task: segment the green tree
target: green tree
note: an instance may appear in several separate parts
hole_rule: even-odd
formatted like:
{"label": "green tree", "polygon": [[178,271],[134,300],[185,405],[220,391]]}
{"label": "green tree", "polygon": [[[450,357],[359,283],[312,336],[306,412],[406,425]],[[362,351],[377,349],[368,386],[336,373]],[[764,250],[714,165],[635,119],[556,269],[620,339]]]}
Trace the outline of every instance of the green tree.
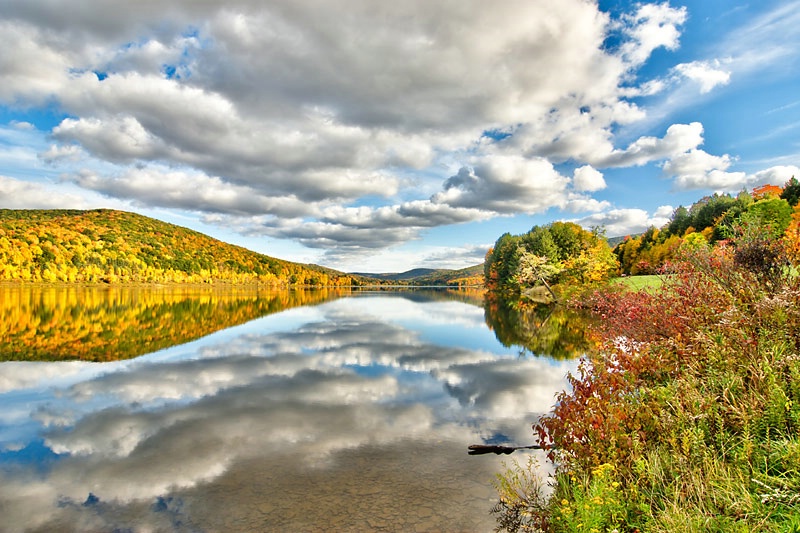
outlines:
{"label": "green tree", "polygon": [[788,201],[780,198],[767,198],[769,199],[760,200],[752,204],[741,217],[743,221],[753,225],[758,225],[762,226],[774,237],[779,237],[783,235],[791,220],[793,210]]}
{"label": "green tree", "polygon": [[692,226],[698,231],[715,226],[720,218],[731,209],[737,206],[737,200],[726,194],[725,195],[713,194],[715,195],[706,197],[695,203],[690,210],[692,218]]}
{"label": "green tree", "polygon": [[797,205],[800,200],[800,182],[793,176],[786,183],[782,192],[780,198],[785,200],[793,207]]}
{"label": "green tree", "polygon": [[686,231],[692,224],[692,218],[689,213],[689,210],[682,206],[680,206],[674,210],[669,224],[667,228],[671,235],[683,236]]}
{"label": "green tree", "polygon": [[529,233],[523,236],[522,239],[526,249],[529,253],[549,259],[551,261],[558,261],[560,253],[551,231],[546,227],[534,226]]}

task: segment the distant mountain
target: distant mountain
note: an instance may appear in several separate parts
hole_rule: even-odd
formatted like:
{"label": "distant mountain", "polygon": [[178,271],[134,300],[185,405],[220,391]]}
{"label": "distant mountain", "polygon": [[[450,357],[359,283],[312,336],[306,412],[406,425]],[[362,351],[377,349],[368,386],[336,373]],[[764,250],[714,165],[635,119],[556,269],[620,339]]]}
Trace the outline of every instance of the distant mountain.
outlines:
{"label": "distant mountain", "polygon": [[433,285],[466,286],[483,285],[483,264],[457,270],[418,268],[399,273],[351,273],[351,275],[371,279],[413,285]]}
{"label": "distant mountain", "polygon": [[632,234],[623,236],[610,237],[606,239],[610,247],[613,248],[619,244],[619,243],[623,242],[628,238],[635,238],[641,235],[641,233],[636,234]]}
{"label": "distant mountain", "polygon": [[421,268],[417,268],[401,273],[350,273],[353,275],[373,279],[389,281],[406,281],[425,276],[430,275],[436,272],[441,272],[441,270]]}
{"label": "distant mountain", "polygon": [[323,286],[360,284],[361,280],[331,269],[281,260],[226,243],[192,230],[133,213],[104,209],[84,211],[74,210],[4,210],[0,211],[0,280],[83,282],[207,283],[212,282],[239,283],[256,283],[272,286]]}

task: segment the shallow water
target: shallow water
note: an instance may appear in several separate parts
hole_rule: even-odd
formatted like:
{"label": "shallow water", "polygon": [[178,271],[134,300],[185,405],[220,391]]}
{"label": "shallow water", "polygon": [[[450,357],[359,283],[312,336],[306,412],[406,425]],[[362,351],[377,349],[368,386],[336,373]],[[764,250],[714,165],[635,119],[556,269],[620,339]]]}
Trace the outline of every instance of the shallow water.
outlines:
{"label": "shallow water", "polygon": [[492,531],[496,523],[489,512],[497,498],[491,483],[507,457],[466,455],[469,443],[532,444],[531,423],[551,407],[575,361],[521,355],[519,346],[504,347],[486,325],[485,308],[441,294],[404,292],[359,294],[277,312],[184,344],[127,360],[104,363],[72,362],[0,362],[0,528],[7,531]]}

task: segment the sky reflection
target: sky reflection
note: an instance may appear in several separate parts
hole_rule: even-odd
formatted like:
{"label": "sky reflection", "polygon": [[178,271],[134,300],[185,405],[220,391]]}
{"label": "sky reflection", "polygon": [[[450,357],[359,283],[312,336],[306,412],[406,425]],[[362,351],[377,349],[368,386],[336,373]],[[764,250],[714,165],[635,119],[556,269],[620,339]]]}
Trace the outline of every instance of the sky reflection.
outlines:
{"label": "sky reflection", "polygon": [[[554,394],[566,385],[565,375],[576,363],[542,358],[518,358],[516,350],[502,347],[484,324],[482,308],[458,302],[414,301],[395,294],[341,299],[271,315],[192,343],[132,360],[115,363],[0,363],[0,398],[0,505],[9,531],[68,523],[76,530],[105,528],[208,530],[213,522],[229,530],[246,529],[241,521],[263,530],[312,527],[312,521],[333,517],[291,514],[302,498],[289,505],[277,490],[299,489],[322,500],[339,497],[339,513],[351,513],[356,497],[370,485],[395,493],[379,508],[365,509],[362,524],[408,503],[401,515],[410,521],[421,506],[406,499],[410,484],[420,483],[436,464],[459,472],[452,493],[463,493],[460,500],[444,490],[431,497],[435,505],[457,513],[464,524],[487,524],[492,474],[500,465],[494,457],[466,457],[466,445],[492,440],[531,444],[530,424],[553,405]],[[238,487],[254,487],[278,469],[283,474],[270,476],[270,489],[228,499],[217,492],[235,479]],[[352,484],[353,494],[335,494],[361,473],[343,466],[353,462],[379,476],[368,483]],[[307,486],[316,469],[336,471],[329,493],[319,494],[320,479]],[[250,516],[256,500],[272,511]],[[379,473],[399,478],[390,486],[382,486]],[[481,509],[470,498],[485,502]]]}

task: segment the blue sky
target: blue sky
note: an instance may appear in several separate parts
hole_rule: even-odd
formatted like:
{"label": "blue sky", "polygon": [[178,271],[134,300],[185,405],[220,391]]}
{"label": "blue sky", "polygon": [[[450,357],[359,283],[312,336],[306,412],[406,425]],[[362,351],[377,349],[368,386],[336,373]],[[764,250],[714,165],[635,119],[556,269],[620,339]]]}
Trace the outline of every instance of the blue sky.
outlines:
{"label": "blue sky", "polygon": [[520,233],[558,219],[605,227],[609,237],[633,233],[666,223],[673,209],[714,192],[736,192],[766,183],[781,185],[800,170],[800,1],[745,2],[714,0],[655,2],[548,0],[481,2],[412,0],[388,4],[357,0],[272,2],[237,0],[222,2],[77,2],[65,7],[57,0],[6,0],[0,10],[0,144],[0,208],[115,208],[133,211],[189,227],[275,257],[320,264],[347,271],[401,271],[416,267],[460,268],[481,262],[486,251],[503,232]]}

